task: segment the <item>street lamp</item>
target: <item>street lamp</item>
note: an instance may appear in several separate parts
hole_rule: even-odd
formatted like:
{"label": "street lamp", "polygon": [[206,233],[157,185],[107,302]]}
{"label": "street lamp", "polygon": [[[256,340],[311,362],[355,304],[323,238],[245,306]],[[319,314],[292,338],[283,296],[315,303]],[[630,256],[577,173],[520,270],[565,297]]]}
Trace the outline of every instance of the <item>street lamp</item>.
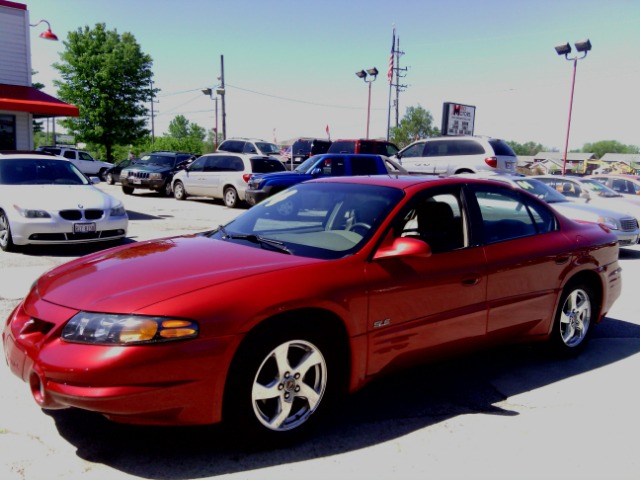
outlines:
{"label": "street lamp", "polygon": [[[207,89],[202,89],[202,93],[208,96],[215,101],[215,117],[214,140],[214,151],[217,151],[218,145],[218,99],[217,95],[213,98],[213,89],[209,88],[205,88]],[[220,89],[216,90],[216,94],[220,94]]]}
{"label": "street lamp", "polygon": [[[356,75],[364,80],[368,85],[368,96],[367,115],[367,119],[366,138],[369,139],[370,110],[371,96],[371,83],[376,80],[378,73],[378,69],[374,67],[369,69],[356,72]],[[369,81],[367,78],[368,76],[372,78]]]}
{"label": "street lamp", "polygon": [[590,41],[587,39],[579,42],[575,42],[575,46],[578,53],[574,56],[570,57],[572,49],[569,43],[556,46],[555,49],[558,55],[563,56],[569,61],[573,61],[573,73],[570,100],[569,113],[563,162],[562,175],[564,176],[566,172],[566,167],[568,146],[571,122],[572,109],[577,65],[578,60],[585,58],[592,47]]}
{"label": "street lamp", "polygon": [[51,31],[51,29],[50,25],[48,21],[43,19],[44,20],[41,20],[35,24],[30,24],[31,27],[35,27],[41,24],[42,23],[46,23],[48,27],[46,31],[42,32],[39,36],[41,38],[48,40],[54,41],[58,41],[58,37]]}

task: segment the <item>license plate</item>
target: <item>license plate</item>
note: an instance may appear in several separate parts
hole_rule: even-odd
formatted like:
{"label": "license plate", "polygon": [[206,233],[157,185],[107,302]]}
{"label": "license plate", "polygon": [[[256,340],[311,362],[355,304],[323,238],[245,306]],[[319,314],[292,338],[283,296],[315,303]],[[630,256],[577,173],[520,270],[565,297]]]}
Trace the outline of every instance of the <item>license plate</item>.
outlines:
{"label": "license plate", "polygon": [[75,224],[74,225],[74,233],[91,233],[96,231],[96,224],[94,223],[77,223]]}
{"label": "license plate", "polygon": [[135,184],[142,184],[141,179],[137,178],[133,178],[135,179],[132,179],[132,183]]}

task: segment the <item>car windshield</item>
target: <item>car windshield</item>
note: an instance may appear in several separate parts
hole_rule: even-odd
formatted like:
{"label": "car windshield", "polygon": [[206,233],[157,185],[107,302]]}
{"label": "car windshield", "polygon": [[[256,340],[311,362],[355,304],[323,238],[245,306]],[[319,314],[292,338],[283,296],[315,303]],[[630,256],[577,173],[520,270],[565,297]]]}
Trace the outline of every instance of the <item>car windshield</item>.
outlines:
{"label": "car windshield", "polygon": [[300,173],[310,173],[310,169],[316,164],[319,158],[319,156],[313,156],[311,157],[310,157],[306,160],[296,167],[294,171]]}
{"label": "car windshield", "polygon": [[156,155],[151,154],[143,156],[140,160],[136,161],[136,164],[149,165],[156,165],[160,166],[173,167],[175,164],[175,158],[170,156]]}
{"label": "car windshield", "polygon": [[597,181],[592,179],[582,179],[581,183],[586,189],[595,194],[602,197],[620,197],[623,195]]}
{"label": "car windshield", "polygon": [[554,203],[569,202],[569,200],[562,194],[546,184],[538,180],[530,178],[525,178],[521,179],[515,180],[517,186],[541,199],[547,203]]}
{"label": "car windshield", "polygon": [[253,207],[229,223],[211,233],[212,238],[240,243],[244,245],[295,255],[323,259],[336,259],[352,254],[361,248],[404,195],[403,191],[395,188],[370,185],[339,183],[303,183],[274,195]]}
{"label": "car windshield", "polygon": [[277,145],[271,143],[265,142],[256,142],[256,145],[262,153],[267,155],[272,154],[279,154],[280,150]]}
{"label": "car windshield", "polygon": [[65,185],[85,185],[90,184],[88,180],[72,163],[68,161],[48,159],[9,159],[0,161],[0,184],[5,185],[44,185],[48,184]]}

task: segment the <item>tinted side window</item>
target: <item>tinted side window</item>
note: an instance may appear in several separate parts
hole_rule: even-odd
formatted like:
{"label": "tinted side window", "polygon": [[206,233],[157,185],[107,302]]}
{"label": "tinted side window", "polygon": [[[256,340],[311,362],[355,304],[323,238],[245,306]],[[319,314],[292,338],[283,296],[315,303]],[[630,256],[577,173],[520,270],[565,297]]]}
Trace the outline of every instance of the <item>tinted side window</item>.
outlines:
{"label": "tinted side window", "polygon": [[220,150],[237,153],[242,153],[242,150],[244,146],[244,142],[240,141],[231,140],[223,142],[223,143],[220,148]]}
{"label": "tinted side window", "polygon": [[85,152],[78,152],[78,155],[81,160],[92,161],[94,161],[93,157],[89,154]]}
{"label": "tinted side window", "polygon": [[208,157],[204,156],[199,158],[192,163],[189,168],[189,171],[196,172],[205,171],[208,169],[204,166],[211,162],[211,160],[216,157]]}
{"label": "tinted side window", "polygon": [[254,158],[251,159],[252,169],[252,173],[267,173],[286,170],[284,166],[280,161],[272,159]]}
{"label": "tinted side window", "polygon": [[75,159],[76,157],[75,152],[73,151],[65,151],[63,154],[64,157],[68,159]]}
{"label": "tinted side window", "polygon": [[448,146],[451,155],[480,155],[485,153],[483,146],[479,142],[472,140],[459,140],[461,141],[451,142]]}
{"label": "tinted side window", "polygon": [[330,153],[355,153],[355,142],[351,141],[335,141],[331,146],[328,151]]}
{"label": "tinted side window", "polygon": [[418,143],[410,146],[405,149],[402,153],[402,158],[421,157],[425,149],[425,143]]}
{"label": "tinted side window", "polygon": [[231,157],[230,160],[229,165],[229,169],[232,171],[236,171],[240,172],[244,171],[244,163],[241,158],[235,157]]}
{"label": "tinted side window", "polygon": [[378,171],[376,158],[372,157],[368,157],[366,158],[362,158],[352,159],[351,164],[351,169],[352,175],[375,175],[379,173]]}
{"label": "tinted side window", "polygon": [[375,154],[379,153],[378,150],[378,144],[374,142],[362,141],[359,144],[358,152],[356,153],[367,154]]}
{"label": "tinted side window", "polygon": [[516,156],[514,151],[509,144],[501,140],[494,139],[490,139],[489,142],[495,153],[495,155],[506,156]]}
{"label": "tinted side window", "polygon": [[249,142],[246,142],[242,151],[242,153],[249,154],[258,153],[257,150],[253,144]]}

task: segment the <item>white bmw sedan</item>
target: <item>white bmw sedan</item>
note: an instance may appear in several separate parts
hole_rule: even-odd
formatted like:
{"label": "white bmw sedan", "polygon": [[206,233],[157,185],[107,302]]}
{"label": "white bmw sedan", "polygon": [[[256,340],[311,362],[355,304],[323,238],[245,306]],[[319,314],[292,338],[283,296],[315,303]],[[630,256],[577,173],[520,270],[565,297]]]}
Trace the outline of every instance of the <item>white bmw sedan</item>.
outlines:
{"label": "white bmw sedan", "polygon": [[0,249],[10,251],[17,246],[32,244],[65,244],[119,240],[127,236],[128,216],[122,203],[99,189],[68,160],[47,154],[31,153],[0,154]]}

